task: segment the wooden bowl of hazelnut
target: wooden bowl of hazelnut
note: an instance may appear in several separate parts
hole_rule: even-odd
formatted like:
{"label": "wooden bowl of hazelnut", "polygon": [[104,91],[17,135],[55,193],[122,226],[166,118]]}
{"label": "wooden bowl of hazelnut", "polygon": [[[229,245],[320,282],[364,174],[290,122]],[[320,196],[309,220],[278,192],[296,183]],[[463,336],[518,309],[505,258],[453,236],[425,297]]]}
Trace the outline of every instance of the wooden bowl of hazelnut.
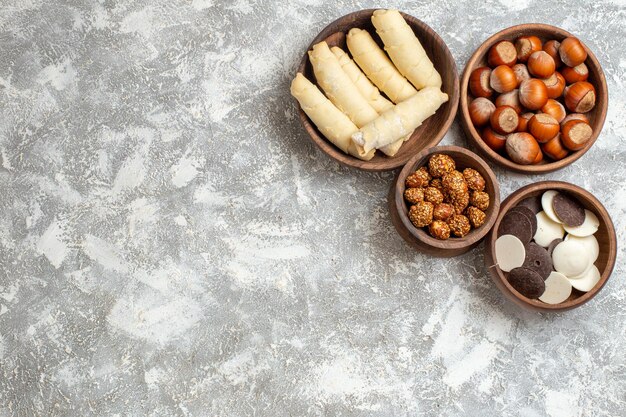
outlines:
{"label": "wooden bowl of hazelnut", "polygon": [[450,257],[462,254],[476,246],[492,227],[498,214],[500,203],[499,185],[494,173],[484,160],[474,153],[464,148],[453,146],[428,148],[411,158],[397,176],[390,189],[388,200],[392,222],[402,238],[419,251],[438,257]]}
{"label": "wooden bowl of hazelnut", "polygon": [[[601,202],[585,189],[570,183],[558,181],[541,181],[520,188],[503,201],[492,229],[485,239],[485,263],[493,281],[506,298],[527,310],[546,312],[563,311],[578,307],[592,299],[605,285],[615,266],[617,247],[616,233],[611,218]],[[578,223],[571,224],[578,217]],[[524,252],[517,256],[516,251]]]}
{"label": "wooden bowl of hazelnut", "polygon": [[462,125],[471,142],[487,157],[506,168],[522,173],[535,174],[550,172],[571,164],[587,152],[597,139],[605,120],[608,106],[607,83],[601,67],[594,54],[576,37],[563,29],[543,24],[523,24],[500,31],[485,41],[475,52],[467,63],[461,82],[460,107]]}

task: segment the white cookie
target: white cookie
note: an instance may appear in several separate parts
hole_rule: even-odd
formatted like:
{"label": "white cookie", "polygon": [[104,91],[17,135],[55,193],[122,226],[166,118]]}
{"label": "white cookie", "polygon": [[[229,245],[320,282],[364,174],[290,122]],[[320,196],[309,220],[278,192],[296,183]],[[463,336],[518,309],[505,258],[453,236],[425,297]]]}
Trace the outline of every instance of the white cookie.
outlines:
{"label": "white cookie", "polygon": [[593,263],[596,261],[599,255],[599,244],[596,238],[592,235],[584,237],[580,237],[569,234],[568,233],[564,240],[568,241],[572,240],[581,243],[586,249],[589,252],[591,261]]}
{"label": "white cookie", "polygon": [[545,291],[539,298],[540,301],[549,304],[558,304],[568,299],[572,291],[572,285],[565,275],[558,272],[553,271],[545,281]]}
{"label": "white cookie", "polygon": [[562,224],[552,221],[544,210],[536,214],[537,224],[537,228],[534,239],[537,244],[545,248],[548,247],[551,242],[556,239],[562,239],[564,235],[564,230]]}
{"label": "white cookie", "polygon": [[495,254],[496,262],[502,271],[508,272],[515,268],[522,266],[525,260],[526,252],[523,244],[520,239],[512,235],[502,235],[496,240],[495,247]]}
{"label": "white cookie", "polygon": [[591,265],[579,278],[575,279],[569,279],[572,286],[578,290],[586,292],[590,291],[596,284],[600,281],[601,275],[598,269],[595,265]]}
{"label": "white cookie", "polygon": [[562,223],[554,211],[553,206],[553,201],[555,196],[559,194],[556,190],[548,190],[542,195],[541,200],[541,204],[543,209],[548,217],[555,222],[560,224]]}
{"label": "white cookie", "polygon": [[574,227],[564,226],[565,230],[570,234],[580,237],[584,237],[589,236],[595,233],[598,229],[600,224],[599,220],[595,214],[589,210],[585,209],[585,219],[582,225]]}
{"label": "white cookie", "polygon": [[582,244],[573,240],[560,242],[554,249],[552,254],[553,266],[556,271],[559,272],[568,277],[576,276],[584,272],[588,268],[591,263],[589,253]]}

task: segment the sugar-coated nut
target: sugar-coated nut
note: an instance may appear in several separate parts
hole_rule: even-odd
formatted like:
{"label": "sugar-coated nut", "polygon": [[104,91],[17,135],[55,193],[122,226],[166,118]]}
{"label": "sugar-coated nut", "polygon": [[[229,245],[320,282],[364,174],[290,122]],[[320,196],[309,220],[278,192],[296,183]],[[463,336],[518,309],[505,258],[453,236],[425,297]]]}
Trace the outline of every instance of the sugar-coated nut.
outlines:
{"label": "sugar-coated nut", "polygon": [[519,120],[518,114],[516,110],[512,107],[508,106],[497,107],[490,117],[490,125],[494,131],[500,134],[506,134],[514,132],[517,128]]}
{"label": "sugar-coated nut", "polygon": [[483,129],[481,136],[482,139],[489,147],[495,151],[500,151],[498,150],[504,149],[506,141],[506,137],[495,132],[489,127]]}
{"label": "sugar-coated nut", "polygon": [[441,178],[435,178],[431,180],[429,186],[437,189],[442,192],[444,192]]}
{"label": "sugar-coated nut", "polygon": [[460,195],[468,191],[468,186],[466,182],[462,173],[458,171],[454,170],[449,172],[444,176],[442,180],[442,184],[444,189],[444,193],[451,198],[453,198],[458,195]]}
{"label": "sugar-coated nut", "polygon": [[485,180],[481,174],[476,170],[472,168],[465,168],[463,171],[463,175],[467,184],[469,189],[477,191],[483,191],[486,184]]}
{"label": "sugar-coated nut", "polygon": [[564,78],[559,72],[555,72],[549,77],[541,80],[546,86],[547,91],[549,99],[555,99],[561,97],[564,91],[566,83]]}
{"label": "sugar-coated nut", "polygon": [[527,129],[527,125],[529,121],[534,115],[534,113],[525,113],[520,116],[518,126],[517,132],[525,132],[529,129]]}
{"label": "sugar-coated nut", "polygon": [[555,62],[556,68],[560,68],[562,66],[562,62],[559,53],[560,42],[555,40],[550,40],[543,45],[543,50],[549,54],[553,59]]}
{"label": "sugar-coated nut", "polygon": [[581,64],[585,61],[587,57],[587,53],[585,48],[581,42],[577,38],[573,37],[568,37],[563,40],[560,45],[559,50],[559,54],[561,59],[564,64],[570,67],[574,67]]}
{"label": "sugar-coated nut", "polygon": [[491,47],[488,53],[488,64],[493,67],[501,65],[511,66],[515,64],[517,60],[517,52],[514,45],[509,41],[504,40],[500,41]]}
{"label": "sugar-coated nut", "polygon": [[512,68],[515,74],[518,87],[520,85],[522,81],[526,80],[531,78],[530,74],[525,64],[520,63],[515,65]]}
{"label": "sugar-coated nut", "polygon": [[435,205],[437,205],[443,202],[444,198],[444,196],[442,192],[436,188],[432,187],[428,187],[424,189],[424,200],[432,203]]}
{"label": "sugar-coated nut", "polygon": [[545,105],[541,108],[541,112],[548,114],[555,119],[560,123],[567,115],[565,108],[561,103],[553,99],[549,99]]}
{"label": "sugar-coated nut", "polygon": [[560,126],[557,120],[549,114],[545,113],[538,113],[533,116],[528,123],[528,132],[540,143],[544,143],[555,137],[559,132]]}
{"label": "sugar-coated nut", "polygon": [[595,89],[592,84],[586,81],[579,81],[565,88],[565,106],[571,111],[577,113],[585,113],[591,110],[595,105],[596,96]]}
{"label": "sugar-coated nut", "polygon": [[441,220],[445,221],[455,214],[454,208],[451,204],[447,203],[440,203],[434,207],[433,214],[433,218],[436,220]]}
{"label": "sugar-coated nut", "polygon": [[499,93],[505,93],[514,90],[517,86],[517,82],[514,71],[509,66],[505,65],[500,65],[493,69],[490,75],[490,85],[492,89]]}
{"label": "sugar-coated nut", "polygon": [[532,75],[539,78],[548,78],[555,72],[556,66],[554,61],[550,55],[543,51],[536,51],[531,54],[528,60],[527,66],[530,73]]}
{"label": "sugar-coated nut", "polygon": [[495,107],[508,106],[513,107],[518,114],[522,113],[523,108],[519,100],[519,90],[516,89],[509,92],[501,94],[496,98],[495,103]]}
{"label": "sugar-coated nut", "polygon": [[482,97],[480,97],[473,99],[468,108],[470,118],[475,126],[480,127],[485,125],[489,122],[491,114],[495,111],[496,107],[493,102],[486,98]]}
{"label": "sugar-coated nut", "polygon": [[522,82],[519,88],[519,98],[522,105],[530,110],[537,110],[544,106],[548,99],[548,95],[547,88],[541,80],[535,79],[530,79]]}
{"label": "sugar-coated nut", "polygon": [[517,54],[517,59],[522,62],[526,62],[529,58],[534,52],[542,50],[542,43],[540,39],[536,36],[522,36],[516,40],[515,45],[516,50]]}
{"label": "sugar-coated nut", "polygon": [[409,218],[412,223],[415,227],[419,228],[427,226],[432,222],[433,218],[433,209],[434,207],[432,203],[424,201],[421,201],[410,207],[409,212]]}
{"label": "sugar-coated nut", "polygon": [[463,237],[467,235],[471,230],[471,226],[468,218],[461,214],[455,214],[448,220],[448,224],[452,233],[453,234],[458,237]]}
{"label": "sugar-coated nut", "polygon": [[567,83],[568,84],[572,84],[579,81],[587,81],[589,74],[588,67],[584,64],[586,63],[582,63],[574,67],[564,67],[561,72],[562,75]]}
{"label": "sugar-coated nut", "polygon": [[448,155],[442,154],[435,154],[430,157],[429,162],[429,171],[430,175],[434,178],[440,178],[449,172],[455,170],[455,160]]}
{"label": "sugar-coated nut", "polygon": [[564,125],[564,124],[571,120],[581,120],[586,122],[589,123],[589,120],[586,115],[585,115],[581,113],[570,113],[560,122],[561,126],[561,129]]}
{"label": "sugar-coated nut", "polygon": [[561,134],[561,140],[564,146],[568,149],[574,151],[582,149],[592,137],[593,131],[589,124],[581,120],[571,120],[566,123],[563,126]]}
{"label": "sugar-coated nut", "polygon": [[547,142],[541,145],[541,150],[542,148],[543,153],[553,160],[560,160],[564,158],[568,155],[568,150],[563,146],[560,138],[560,134],[557,134],[554,138]]}
{"label": "sugar-coated nut", "polygon": [[439,220],[434,220],[429,226],[429,231],[430,235],[440,240],[445,240],[449,238],[451,231],[449,225],[445,221]]}
{"label": "sugar-coated nut", "polygon": [[519,133],[514,133],[507,136],[506,145],[506,151],[510,158],[516,163],[524,165],[532,164],[536,161],[537,156],[540,151],[539,145],[535,138],[530,133],[521,132]]}
{"label": "sugar-coated nut", "polygon": [[424,200],[424,189],[422,188],[407,188],[404,193],[404,197],[407,202],[411,204],[415,204],[416,203]]}
{"label": "sugar-coated nut", "polygon": [[469,206],[466,211],[466,215],[469,220],[472,227],[477,228],[481,226],[485,222],[486,218],[486,214],[481,210],[473,206]]}
{"label": "sugar-coated nut", "polygon": [[475,207],[485,212],[488,208],[490,203],[490,199],[489,194],[483,191],[472,191],[470,195],[470,204]]}
{"label": "sugar-coated nut", "polygon": [[429,182],[432,178],[428,171],[425,167],[421,167],[416,171],[412,174],[408,175],[406,179],[405,184],[407,188],[416,188],[427,187]]}
{"label": "sugar-coated nut", "polygon": [[469,85],[470,90],[471,94],[475,97],[482,97],[487,98],[492,96],[493,90],[490,85],[490,79],[491,69],[487,67],[480,67],[473,70],[470,76]]}
{"label": "sugar-coated nut", "polygon": [[460,192],[455,194],[451,194],[449,197],[454,209],[457,214],[463,213],[469,204],[470,196],[469,190],[468,191]]}

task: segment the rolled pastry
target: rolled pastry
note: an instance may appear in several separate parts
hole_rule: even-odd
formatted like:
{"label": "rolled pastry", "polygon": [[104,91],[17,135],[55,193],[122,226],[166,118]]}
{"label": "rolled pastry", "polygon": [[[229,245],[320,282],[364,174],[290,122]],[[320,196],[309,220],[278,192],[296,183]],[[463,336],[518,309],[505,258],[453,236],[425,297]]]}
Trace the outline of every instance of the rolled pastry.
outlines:
{"label": "rolled pastry", "polygon": [[[361,94],[376,111],[380,114],[394,106],[391,102],[381,95],[377,87],[373,85],[349,56],[340,48],[335,46],[330,49],[338,59],[341,66],[344,71],[357,87]],[[379,149],[388,156],[395,156],[404,141],[410,139],[410,134],[396,142]]]}
{"label": "rolled pastry", "polygon": [[400,73],[408,79],[418,90],[428,86],[441,87],[442,83],[441,77],[428,57],[423,47],[411,28],[397,10],[375,10],[371,19],[377,33],[383,41],[386,51]]}
{"label": "rolled pastry", "polygon": [[367,31],[358,28],[354,28],[349,31],[346,39],[347,45],[354,59],[358,65],[372,82],[382,91],[386,94],[389,99],[395,103],[403,101],[414,95],[417,91],[398,71],[382,49],[376,43]]}
{"label": "rolled pastry", "polygon": [[335,46],[330,49],[338,59],[341,66],[344,71],[357,87],[362,95],[379,114],[394,106],[391,102],[381,95],[377,87],[372,84],[371,82],[348,55],[340,48]]}
{"label": "rolled pastry", "polygon": [[332,104],[316,86],[299,72],[291,83],[291,93],[298,101],[303,110],[326,138],[332,143],[344,152],[363,160],[369,160],[374,156],[375,150],[365,152],[361,146],[354,143],[351,139],[351,135],[358,130],[357,126],[344,114]]}
{"label": "rolled pastry", "polygon": [[365,152],[374,149],[383,147],[395,142],[421,125],[423,121],[435,113],[440,106],[448,100],[448,95],[442,92],[436,87],[426,87],[408,99],[395,105],[395,106],[382,114],[376,119],[362,128],[357,132],[352,135],[353,141],[364,147]]}
{"label": "rolled pastry", "polygon": [[313,46],[309,52],[309,56],[318,84],[333,104],[349,117],[357,127],[362,127],[377,117],[378,113],[376,111],[360,93],[357,87],[343,70],[337,58],[330,50],[326,42],[323,41]]}

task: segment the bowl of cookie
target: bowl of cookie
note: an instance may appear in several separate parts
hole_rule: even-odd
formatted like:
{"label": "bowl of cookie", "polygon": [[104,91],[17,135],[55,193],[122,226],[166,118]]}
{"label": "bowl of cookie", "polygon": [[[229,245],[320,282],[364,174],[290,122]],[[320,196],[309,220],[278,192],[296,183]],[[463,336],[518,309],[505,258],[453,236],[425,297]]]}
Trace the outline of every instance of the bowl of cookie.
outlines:
{"label": "bowl of cookie", "polygon": [[456,114],[459,96],[459,79],[454,59],[445,43],[435,31],[417,18],[396,10],[368,9],[349,14],[332,22],[318,34],[307,49],[291,84],[291,93],[298,103],[299,117],[310,139],[327,155],[344,165],[370,171],[384,171],[399,168],[420,150],[437,145],[448,130]]}
{"label": "bowl of cookie", "polygon": [[604,286],[611,274],[615,264],[617,249],[616,233],[611,218],[602,204],[591,193],[576,185],[558,181],[542,181],[522,187],[502,202],[500,212],[495,221],[493,228],[485,240],[485,263],[495,284],[507,298],[525,309],[544,312],[569,310],[580,306],[595,297]]}
{"label": "bowl of cookie", "polygon": [[499,185],[494,173],[485,161],[473,152],[457,146],[440,146],[426,149],[410,159],[397,176],[389,191],[388,202],[392,222],[402,238],[418,251],[437,257],[453,257],[471,250],[484,238],[494,224],[499,211],[500,201]]}

